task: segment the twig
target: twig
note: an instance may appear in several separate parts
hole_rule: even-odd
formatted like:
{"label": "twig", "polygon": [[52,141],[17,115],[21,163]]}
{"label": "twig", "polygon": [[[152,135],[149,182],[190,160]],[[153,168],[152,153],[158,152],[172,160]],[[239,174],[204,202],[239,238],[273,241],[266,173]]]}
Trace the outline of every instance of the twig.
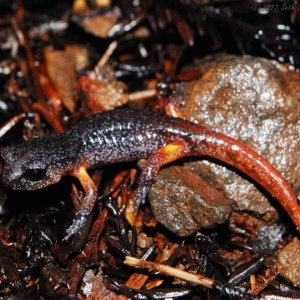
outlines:
{"label": "twig", "polygon": [[35,60],[32,51],[30,44],[30,40],[29,35],[25,27],[24,22],[24,12],[22,0],[19,0],[18,3],[17,15],[16,32],[21,33],[23,38],[22,38],[21,42],[23,42],[23,46],[26,54],[28,67],[30,71],[31,80],[32,80],[33,91],[36,98],[36,101],[45,103],[45,99],[39,80],[39,76],[38,71],[35,64]]}
{"label": "twig", "polygon": [[168,266],[154,262],[146,261],[141,260],[133,257],[127,256],[125,258],[124,264],[130,265],[131,266],[145,268],[152,271],[156,271],[162,274],[175,277],[191,283],[198,284],[206,287],[211,289],[215,288],[216,284],[217,284],[215,280],[212,279],[199,274],[195,274],[184,271]]}
{"label": "twig", "polygon": [[106,63],[114,51],[117,47],[118,46],[118,42],[116,40],[111,43],[110,44],[106,50],[97,64],[96,67],[103,67]]}
{"label": "twig", "polygon": [[56,115],[52,112],[47,105],[42,102],[36,102],[32,104],[32,108],[37,112],[42,115],[45,119],[52,127],[56,132],[60,132],[60,133],[64,131],[64,128],[62,124]]}
{"label": "twig", "polygon": [[128,100],[131,101],[142,101],[146,99],[152,98],[152,97],[156,96],[157,92],[156,89],[149,89],[147,90],[139,91],[131,93],[128,96]]}
{"label": "twig", "polygon": [[7,122],[0,126],[0,138],[2,137],[13,127],[21,120],[25,118],[27,115],[25,113],[21,113],[21,114],[15,116],[8,120]]}
{"label": "twig", "polygon": [[199,274],[196,274],[184,271],[165,265],[154,262],[147,261],[138,259],[130,256],[126,256],[125,259],[124,264],[136,267],[145,268],[151,271],[157,272],[161,274],[174,277],[191,283],[200,285],[206,287],[210,289],[215,289],[219,293],[224,296],[232,298],[236,298],[255,299],[255,297],[247,292],[244,287],[237,287],[225,284]]}

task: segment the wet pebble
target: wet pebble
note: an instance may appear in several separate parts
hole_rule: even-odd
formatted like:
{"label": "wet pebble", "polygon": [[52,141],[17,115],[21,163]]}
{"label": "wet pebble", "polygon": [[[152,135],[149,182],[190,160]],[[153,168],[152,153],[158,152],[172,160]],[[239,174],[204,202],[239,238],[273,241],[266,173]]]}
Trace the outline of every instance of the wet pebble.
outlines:
{"label": "wet pebble", "polygon": [[295,287],[300,287],[300,242],[298,238],[294,238],[293,240],[282,249],[278,255],[277,261],[277,265],[279,273],[283,278],[289,282]]}
{"label": "wet pebble", "polygon": [[218,224],[224,223],[228,218],[231,213],[231,206],[232,202],[225,198],[221,193],[208,183],[192,173],[188,168],[180,166],[174,166],[161,170],[149,193],[149,199],[153,213],[158,221],[172,232],[180,236],[187,236],[196,232],[201,228],[213,227]]}

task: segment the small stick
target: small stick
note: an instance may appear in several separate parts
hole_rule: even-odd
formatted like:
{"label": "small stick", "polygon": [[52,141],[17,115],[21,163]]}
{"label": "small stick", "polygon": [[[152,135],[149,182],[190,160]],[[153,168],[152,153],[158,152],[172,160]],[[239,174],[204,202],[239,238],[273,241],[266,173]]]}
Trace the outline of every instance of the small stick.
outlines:
{"label": "small stick", "polygon": [[147,89],[149,90],[144,90],[131,93],[128,96],[128,100],[131,101],[141,101],[154,97],[157,93],[156,89]]}
{"label": "small stick", "polygon": [[39,75],[38,70],[35,64],[35,60],[33,54],[30,44],[30,40],[28,32],[25,27],[24,20],[24,14],[25,14],[23,6],[23,2],[22,0],[18,0],[17,17],[16,19],[17,21],[15,25],[16,27],[16,32],[18,32],[19,37],[21,33],[23,37],[20,42],[23,42],[23,46],[26,54],[28,68],[29,68],[33,91],[36,98],[36,101],[44,103],[46,103],[45,99],[39,79]]}
{"label": "small stick", "polygon": [[255,297],[247,292],[244,288],[240,287],[236,287],[229,285],[224,284],[212,279],[199,274],[195,274],[177,269],[172,267],[154,262],[143,260],[138,259],[130,256],[126,256],[124,263],[125,264],[136,267],[145,268],[151,271],[158,272],[161,274],[174,277],[191,283],[200,285],[206,287],[210,289],[215,289],[219,293],[224,296],[232,298],[236,298],[255,299]]}
{"label": "small stick", "polygon": [[37,67],[36,66],[34,56],[30,44],[30,39],[29,34],[25,26],[24,21],[24,14],[25,14],[23,6],[23,0],[18,0],[17,16],[16,19],[17,20],[16,25],[17,29],[22,33],[23,39],[23,45],[27,59],[26,61],[29,69],[29,75],[31,78],[32,87],[36,102],[32,106],[32,108],[42,114],[44,117],[54,129],[57,132],[63,132],[64,128],[61,122],[51,109],[47,106],[45,97],[40,81],[40,75]]}
{"label": "small stick", "polygon": [[203,276],[199,274],[195,274],[184,271],[168,266],[154,262],[146,261],[135,258],[130,256],[126,256],[125,259],[124,264],[130,265],[131,266],[145,268],[152,271],[156,271],[162,274],[175,277],[176,278],[181,279],[188,282],[201,285],[206,287],[212,289],[216,287],[217,283],[216,281],[210,278]]}
{"label": "small stick", "polygon": [[56,132],[60,132],[60,133],[64,131],[64,128],[61,122],[57,116],[52,112],[47,105],[42,102],[36,102],[32,104],[32,108],[37,112],[42,115],[45,119],[52,127]]}
{"label": "small stick", "polygon": [[118,46],[118,42],[116,40],[111,43],[110,44],[106,50],[97,64],[96,68],[97,67],[103,67],[106,63],[114,51],[117,47]]}
{"label": "small stick", "polygon": [[0,126],[0,138],[2,137],[13,127],[21,120],[25,118],[28,115],[24,113],[22,113],[20,114],[15,116],[8,120],[7,122]]}

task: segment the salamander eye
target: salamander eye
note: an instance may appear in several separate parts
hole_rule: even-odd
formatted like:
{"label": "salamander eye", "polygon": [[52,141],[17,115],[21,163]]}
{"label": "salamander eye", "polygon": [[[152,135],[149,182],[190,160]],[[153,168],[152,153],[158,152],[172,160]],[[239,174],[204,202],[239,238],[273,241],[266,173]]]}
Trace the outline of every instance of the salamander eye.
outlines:
{"label": "salamander eye", "polygon": [[23,177],[26,179],[32,181],[39,181],[45,178],[47,169],[28,169],[24,171]]}

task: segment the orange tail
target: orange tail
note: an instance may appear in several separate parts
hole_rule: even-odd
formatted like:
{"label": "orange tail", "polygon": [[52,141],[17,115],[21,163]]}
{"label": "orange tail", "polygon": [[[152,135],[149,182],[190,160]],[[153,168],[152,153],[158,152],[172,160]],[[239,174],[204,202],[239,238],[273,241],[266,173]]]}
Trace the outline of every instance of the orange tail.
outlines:
{"label": "orange tail", "polygon": [[239,141],[220,133],[218,133],[204,127],[195,126],[193,129],[197,133],[193,141],[195,143],[193,151],[195,155],[206,155],[220,160],[238,169],[253,179],[269,192],[280,203],[290,216],[297,227],[298,231],[300,231],[300,207],[291,187],[276,168],[271,165],[267,160],[252,149]]}

